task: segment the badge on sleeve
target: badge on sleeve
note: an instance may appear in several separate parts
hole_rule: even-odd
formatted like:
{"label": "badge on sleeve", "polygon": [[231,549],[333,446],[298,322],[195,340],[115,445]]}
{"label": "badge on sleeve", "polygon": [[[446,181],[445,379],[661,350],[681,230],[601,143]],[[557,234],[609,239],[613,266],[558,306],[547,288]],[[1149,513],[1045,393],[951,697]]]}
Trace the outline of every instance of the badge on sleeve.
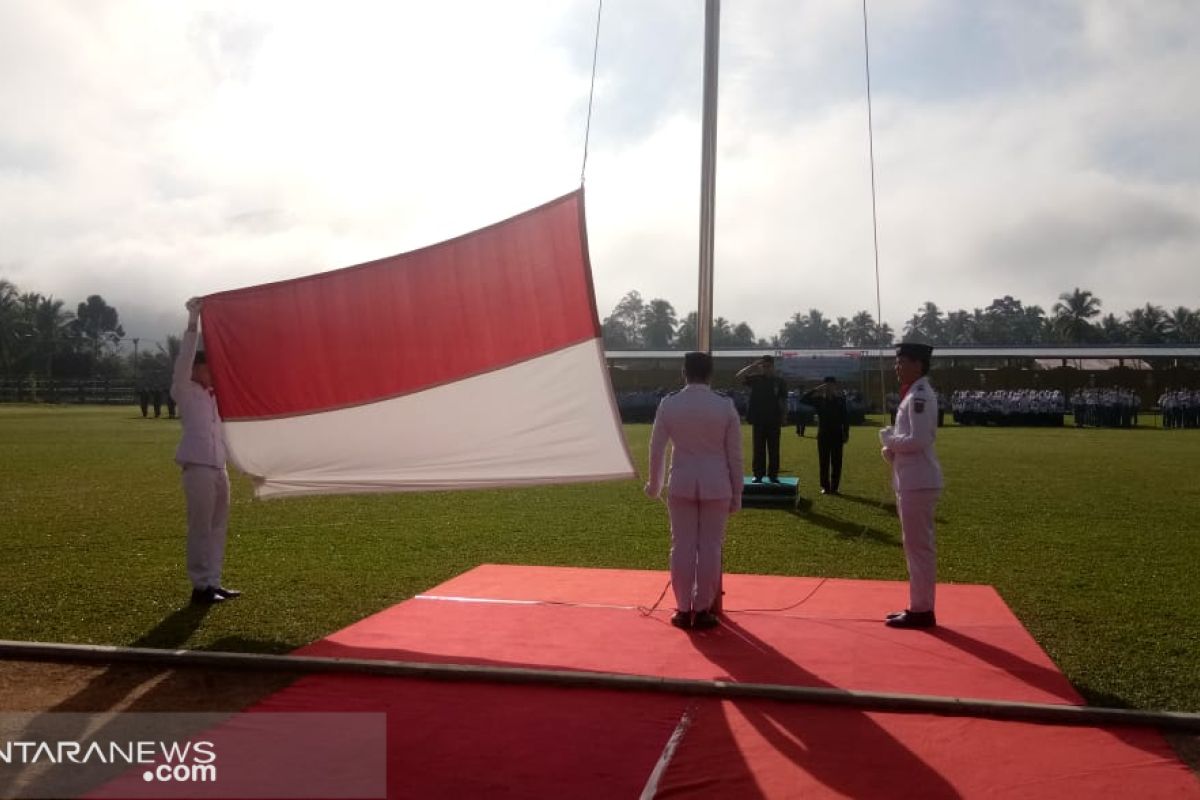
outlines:
{"label": "badge on sleeve", "polygon": [[916,413],[923,413],[925,406],[925,399],[914,399],[913,405]]}

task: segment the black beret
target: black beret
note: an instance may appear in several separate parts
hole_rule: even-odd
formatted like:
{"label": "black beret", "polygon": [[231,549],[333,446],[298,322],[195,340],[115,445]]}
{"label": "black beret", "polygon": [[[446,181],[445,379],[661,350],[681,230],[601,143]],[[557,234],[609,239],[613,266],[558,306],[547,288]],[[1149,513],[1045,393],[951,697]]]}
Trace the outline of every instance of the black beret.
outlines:
{"label": "black beret", "polygon": [[926,344],[915,342],[902,342],[896,346],[896,355],[923,361],[929,360],[933,351],[933,347]]}

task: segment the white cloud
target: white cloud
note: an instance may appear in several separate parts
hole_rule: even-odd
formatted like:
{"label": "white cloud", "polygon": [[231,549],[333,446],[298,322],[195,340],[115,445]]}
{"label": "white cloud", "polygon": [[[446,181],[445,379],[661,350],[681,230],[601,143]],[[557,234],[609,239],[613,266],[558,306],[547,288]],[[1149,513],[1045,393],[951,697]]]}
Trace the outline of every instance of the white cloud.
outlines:
{"label": "white cloud", "polygon": [[[96,291],[123,311],[129,332],[155,337],[190,295],[315,271],[411,249],[476,228],[569,191],[578,181],[595,9],[594,2],[284,3],[160,3],[0,3],[0,272],[21,285],[74,301]],[[927,298],[944,307],[979,306],[1004,293],[1049,307],[1058,292],[1080,284],[1097,292],[1112,310],[1199,297],[1200,119],[1189,82],[1200,70],[1200,25],[1187,2],[1021,2],[978,6],[950,0],[896,0],[871,6],[884,313],[897,328]],[[792,312],[818,307],[835,316],[875,307],[860,7],[833,0],[773,1],[724,5],[718,179],[716,312],[770,336]],[[602,315],[630,288],[671,300],[681,315],[694,308],[697,253],[702,5],[667,0],[606,1],[587,185],[591,252]]]}

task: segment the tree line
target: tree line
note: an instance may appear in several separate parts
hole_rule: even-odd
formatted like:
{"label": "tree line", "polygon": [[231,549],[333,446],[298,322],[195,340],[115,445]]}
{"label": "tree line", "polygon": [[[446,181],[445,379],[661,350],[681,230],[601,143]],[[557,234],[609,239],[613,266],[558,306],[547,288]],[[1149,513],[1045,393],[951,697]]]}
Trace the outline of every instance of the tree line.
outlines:
{"label": "tree line", "polygon": [[138,352],[137,362],[120,354],[120,345],[125,336],[118,310],[98,295],[90,295],[72,311],[63,300],[36,292],[23,292],[9,280],[0,277],[0,376],[21,378],[100,379],[135,378],[166,386],[179,345],[178,337],[168,337],[167,346],[155,343]]}
{"label": "tree line", "polygon": [[[1019,346],[1095,344],[1200,344],[1200,310],[1179,306],[1170,311],[1150,303],[1120,315],[1102,312],[1102,300],[1092,292],[1078,287],[1060,294],[1048,314],[1040,305],[1027,305],[1009,295],[993,300],[987,307],[944,311],[932,301],[924,302],[903,327],[903,339],[945,346]],[[887,347],[895,342],[894,330],[885,322],[880,325],[866,309],[848,317],[829,317],[816,308],[793,314],[771,338],[757,337],[746,322],[735,323],[718,316],[713,322],[712,345],[715,349],[756,348],[848,348]],[[605,347],[614,350],[686,350],[696,347],[696,312],[691,312],[681,320],[671,303],[661,298],[645,301],[637,290],[628,292],[602,322]]]}

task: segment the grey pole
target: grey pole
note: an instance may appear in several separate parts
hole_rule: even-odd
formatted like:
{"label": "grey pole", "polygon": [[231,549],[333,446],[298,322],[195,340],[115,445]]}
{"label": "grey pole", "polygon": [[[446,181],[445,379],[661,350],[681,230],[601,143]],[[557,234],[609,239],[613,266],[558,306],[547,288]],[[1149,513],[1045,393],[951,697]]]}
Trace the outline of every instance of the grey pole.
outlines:
{"label": "grey pole", "polygon": [[711,335],[713,320],[713,270],[717,105],[719,39],[720,0],[706,0],[704,64],[703,69],[702,156],[702,172],[699,264],[699,292],[697,318],[697,351],[711,352]]}
{"label": "grey pole", "polygon": [[187,667],[285,672],[303,674],[345,673],[449,681],[466,681],[666,693],[733,700],[753,699],[840,706],[876,711],[935,714],[1068,725],[1133,725],[1195,733],[1200,731],[1200,713],[1148,711],[1069,705],[839,689],[830,687],[811,687],[514,666],[470,665],[212,651],[194,651],[0,640],[0,658],[66,662],[117,663],[141,663],[163,668]]}

